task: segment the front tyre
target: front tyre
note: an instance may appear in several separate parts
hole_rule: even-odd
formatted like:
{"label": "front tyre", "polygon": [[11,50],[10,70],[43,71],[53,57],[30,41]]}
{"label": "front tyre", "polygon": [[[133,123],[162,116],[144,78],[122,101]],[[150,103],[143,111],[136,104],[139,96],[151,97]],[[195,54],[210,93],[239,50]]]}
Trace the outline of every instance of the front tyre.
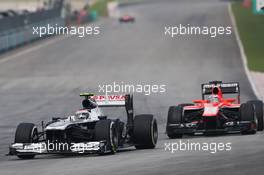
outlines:
{"label": "front tyre", "polygon": [[[38,134],[37,127],[32,123],[20,123],[17,127],[15,135],[15,143],[37,143],[38,141]],[[18,155],[16,156],[22,159],[31,159],[35,157],[35,154],[30,154],[26,155]]]}
{"label": "front tyre", "polygon": [[264,124],[263,119],[263,102],[259,100],[255,100],[251,101],[246,102],[252,104],[253,104],[255,108],[256,115],[258,120],[258,124],[257,128],[258,126],[257,130],[259,131],[263,131],[263,122]]}
{"label": "front tyre", "polygon": [[181,133],[177,133],[171,128],[170,124],[181,124],[183,120],[183,116],[182,115],[183,111],[183,107],[181,106],[171,106],[168,111],[167,123],[166,130],[167,136],[172,139],[177,138],[182,138],[183,134]]}
{"label": "front tyre", "polygon": [[245,103],[240,106],[239,113],[240,121],[243,122],[250,122],[250,127],[247,128],[242,130],[241,133],[244,135],[251,134],[255,134],[257,130],[258,121],[256,115],[255,117],[254,107],[253,105],[249,103]]}
{"label": "front tyre", "polygon": [[116,153],[116,152],[118,148],[118,135],[117,128],[114,122],[115,121],[109,120],[111,119],[108,119],[104,120],[100,120],[96,123],[95,128],[95,141],[106,141],[106,146],[108,151],[113,154]]}
{"label": "front tyre", "polygon": [[145,115],[139,115],[135,116],[134,121],[134,126],[133,131],[134,141],[136,149],[151,149],[155,148],[157,142],[158,136],[158,131],[157,122],[153,115],[147,114],[143,114]]}

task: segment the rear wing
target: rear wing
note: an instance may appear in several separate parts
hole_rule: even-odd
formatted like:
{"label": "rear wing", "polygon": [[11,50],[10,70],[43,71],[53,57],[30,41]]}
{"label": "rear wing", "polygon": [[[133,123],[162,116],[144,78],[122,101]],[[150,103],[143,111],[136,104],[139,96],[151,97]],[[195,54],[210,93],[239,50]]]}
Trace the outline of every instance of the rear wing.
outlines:
{"label": "rear wing", "polygon": [[222,83],[222,81],[211,81],[213,82],[206,83],[201,85],[202,90],[202,94],[203,100],[205,95],[211,95],[213,92],[213,88],[215,87],[219,87],[221,90],[223,95],[224,94],[238,94],[239,98],[240,96],[240,87],[238,82],[232,82],[226,83]]}
{"label": "rear wing", "polygon": [[129,94],[123,95],[96,95],[92,93],[81,93],[80,95],[81,97],[85,97],[85,99],[92,99],[96,102],[99,107],[120,107],[131,106],[131,103],[133,103],[133,96]]}
{"label": "rear wing", "polygon": [[90,97],[93,99],[94,99],[99,107],[125,107],[126,103],[126,96],[124,95],[95,95]]}

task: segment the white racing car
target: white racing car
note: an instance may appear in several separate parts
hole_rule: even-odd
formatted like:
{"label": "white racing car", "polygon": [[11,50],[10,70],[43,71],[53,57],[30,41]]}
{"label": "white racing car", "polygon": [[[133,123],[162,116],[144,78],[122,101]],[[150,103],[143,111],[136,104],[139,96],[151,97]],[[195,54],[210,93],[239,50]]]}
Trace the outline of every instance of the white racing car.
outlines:
{"label": "white racing car", "polygon": [[[79,94],[85,98],[82,103],[83,109],[77,111],[74,115],[63,118],[54,118],[46,124],[42,123],[42,131],[39,132],[36,125],[32,123],[20,123],[17,127],[15,135],[15,142],[9,146],[9,155],[15,155],[23,159],[28,159],[33,158],[38,154],[42,154],[89,153],[96,153],[101,154],[110,153],[114,153],[119,149],[134,146],[138,149],[144,149],[155,148],[158,137],[158,131],[156,119],[150,114],[138,115],[134,116],[133,103],[133,97],[130,95],[120,95],[98,96],[89,93]],[[109,119],[102,113],[101,108],[104,107],[125,107],[127,115],[127,122],[125,123],[117,119]]]}

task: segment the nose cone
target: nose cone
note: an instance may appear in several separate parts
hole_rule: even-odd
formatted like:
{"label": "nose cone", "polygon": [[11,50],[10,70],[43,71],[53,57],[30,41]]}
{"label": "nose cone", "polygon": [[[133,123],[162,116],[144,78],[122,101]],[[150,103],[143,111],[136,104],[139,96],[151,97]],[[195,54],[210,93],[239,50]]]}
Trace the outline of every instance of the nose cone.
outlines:
{"label": "nose cone", "polygon": [[63,120],[56,122],[52,123],[45,128],[45,130],[65,130],[70,123],[68,122],[70,121]]}
{"label": "nose cone", "polygon": [[217,116],[217,115],[219,111],[219,110],[218,106],[216,106],[213,104],[205,104],[204,109],[203,116],[207,117],[216,116]]}

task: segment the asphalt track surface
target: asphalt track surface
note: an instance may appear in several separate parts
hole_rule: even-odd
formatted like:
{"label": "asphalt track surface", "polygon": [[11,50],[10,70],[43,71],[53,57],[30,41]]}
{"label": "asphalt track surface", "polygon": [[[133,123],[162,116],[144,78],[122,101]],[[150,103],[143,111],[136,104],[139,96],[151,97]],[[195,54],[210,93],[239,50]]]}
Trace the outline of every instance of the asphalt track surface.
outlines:
{"label": "asphalt track surface", "polygon": [[[232,151],[212,153],[197,151],[178,151],[173,154],[164,150],[164,143],[172,142],[179,142],[179,140],[169,140],[164,133],[168,106],[179,103],[188,102],[193,99],[200,98],[200,84],[209,80],[239,81],[241,83],[242,101],[255,98],[243,69],[241,58],[234,34],[212,39],[200,36],[182,37],[172,39],[164,36],[164,26],[168,25],[189,24],[204,26],[221,25],[226,26],[231,24],[227,7],[227,1],[209,0],[179,0],[171,1],[167,0],[153,1],[149,0],[145,3],[124,7],[122,12],[136,15],[136,23],[120,25],[116,20],[109,19],[101,21],[101,35],[82,39],[74,37],[58,39],[57,41],[10,59],[5,57],[6,61],[0,61],[0,150],[1,155],[0,164],[0,175],[29,174],[59,174],[100,175],[104,174],[123,175],[193,174],[238,174],[263,174],[264,168],[263,164],[264,138],[262,133],[250,136],[230,135],[207,137],[185,137],[182,141],[199,142],[215,142],[232,143]],[[153,113],[159,121],[159,140],[156,150],[140,150],[130,149],[120,152],[115,155],[101,156],[94,155],[76,156],[56,156],[52,155],[40,156],[33,160],[20,160],[15,157],[5,157],[4,155],[7,151],[8,144],[12,142],[17,124],[21,122],[33,122],[37,123],[42,120],[48,121],[52,116],[62,116],[72,113],[76,109],[80,108],[80,99],[77,94],[83,91],[98,91],[98,85],[114,82],[112,81],[139,84],[166,84],[166,93],[148,96],[137,94],[135,98],[135,107],[136,113]]]}

